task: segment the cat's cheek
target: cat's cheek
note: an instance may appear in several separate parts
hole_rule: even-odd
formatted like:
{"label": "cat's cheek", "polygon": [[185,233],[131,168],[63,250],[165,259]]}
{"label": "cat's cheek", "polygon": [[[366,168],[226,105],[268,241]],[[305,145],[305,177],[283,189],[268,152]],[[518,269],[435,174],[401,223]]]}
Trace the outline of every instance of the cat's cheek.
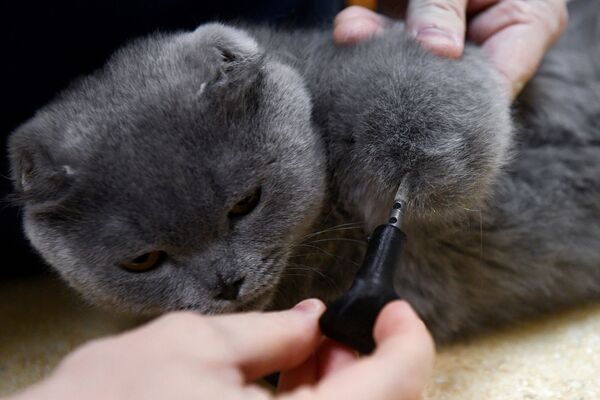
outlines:
{"label": "cat's cheek", "polygon": [[32,245],[44,259],[47,262],[67,279],[74,274],[75,266],[77,262],[65,239],[57,232],[52,232],[46,229],[40,224],[36,223],[35,219],[26,213],[23,223],[24,232]]}
{"label": "cat's cheek", "polygon": [[48,264],[73,288],[83,294],[88,300],[96,304],[102,304],[113,303],[111,299],[98,288],[93,278],[89,275],[87,270],[80,260],[75,256],[68,242],[60,233],[55,230],[48,229],[38,222],[26,212],[23,221],[23,228],[26,236],[32,245]]}

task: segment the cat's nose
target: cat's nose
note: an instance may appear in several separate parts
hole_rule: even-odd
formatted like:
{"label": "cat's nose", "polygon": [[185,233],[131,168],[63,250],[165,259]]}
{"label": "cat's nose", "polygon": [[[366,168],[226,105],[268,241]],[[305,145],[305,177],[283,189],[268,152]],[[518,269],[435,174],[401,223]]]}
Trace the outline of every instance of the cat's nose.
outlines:
{"label": "cat's nose", "polygon": [[238,277],[224,277],[221,275],[217,275],[217,293],[215,296],[216,299],[221,300],[228,300],[230,301],[237,300],[242,285],[243,285],[245,278],[244,276]]}

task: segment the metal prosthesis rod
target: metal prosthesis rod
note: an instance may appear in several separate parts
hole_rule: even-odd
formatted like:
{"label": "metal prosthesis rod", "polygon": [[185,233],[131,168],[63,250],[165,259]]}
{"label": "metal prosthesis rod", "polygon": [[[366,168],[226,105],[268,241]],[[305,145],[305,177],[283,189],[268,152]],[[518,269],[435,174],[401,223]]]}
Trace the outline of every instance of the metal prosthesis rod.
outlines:
{"label": "metal prosthesis rod", "polygon": [[396,292],[393,285],[394,272],[398,268],[406,236],[400,228],[406,205],[406,193],[401,184],[395,198],[387,223],[379,226],[374,230],[370,238],[365,258],[350,289],[343,295],[329,304],[327,309],[320,320],[321,331],[330,338],[353,348],[363,354],[369,354],[374,350],[375,346],[373,335],[373,330],[377,316],[383,307],[389,302],[400,298]]}

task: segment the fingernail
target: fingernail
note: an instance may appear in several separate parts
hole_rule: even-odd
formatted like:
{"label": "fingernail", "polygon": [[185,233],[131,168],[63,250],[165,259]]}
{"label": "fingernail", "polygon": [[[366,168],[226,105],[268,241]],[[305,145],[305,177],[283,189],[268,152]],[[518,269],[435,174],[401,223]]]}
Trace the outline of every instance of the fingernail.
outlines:
{"label": "fingernail", "polygon": [[462,40],[454,33],[448,32],[436,27],[427,27],[418,31],[415,36],[418,41],[426,47],[434,51],[439,50],[443,53],[448,50],[451,54],[453,49],[460,49],[462,46]]}
{"label": "fingernail", "polygon": [[323,309],[323,305],[321,301],[316,299],[306,299],[297,304],[293,308],[293,310],[298,311],[309,314],[320,314]]}
{"label": "fingernail", "polygon": [[353,43],[359,40],[361,35],[361,30],[360,26],[356,26],[355,24],[347,23],[336,29],[336,33],[341,43]]}
{"label": "fingernail", "polygon": [[366,20],[360,20],[356,19],[339,24],[334,31],[334,38],[336,39],[336,43],[341,44],[354,44],[363,41],[380,34],[384,31],[384,27],[376,22],[368,19]]}
{"label": "fingernail", "polygon": [[420,40],[423,39],[429,40],[431,38],[438,38],[442,39],[447,40],[455,44],[460,44],[460,39],[455,34],[436,27],[427,27],[419,30],[416,35],[416,38]]}

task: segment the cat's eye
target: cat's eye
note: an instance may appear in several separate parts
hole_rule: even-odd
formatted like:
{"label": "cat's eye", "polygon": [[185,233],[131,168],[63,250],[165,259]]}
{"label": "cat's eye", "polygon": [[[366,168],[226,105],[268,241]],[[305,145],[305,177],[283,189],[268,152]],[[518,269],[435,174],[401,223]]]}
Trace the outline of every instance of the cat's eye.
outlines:
{"label": "cat's eye", "polygon": [[228,215],[231,218],[241,217],[250,213],[255,209],[258,204],[260,200],[261,194],[261,188],[258,188],[249,195],[244,198],[231,208]]}
{"label": "cat's eye", "polygon": [[129,271],[136,272],[143,272],[147,271],[156,267],[163,261],[166,254],[162,251],[153,251],[139,256],[129,261],[124,262],[120,263],[121,267]]}

